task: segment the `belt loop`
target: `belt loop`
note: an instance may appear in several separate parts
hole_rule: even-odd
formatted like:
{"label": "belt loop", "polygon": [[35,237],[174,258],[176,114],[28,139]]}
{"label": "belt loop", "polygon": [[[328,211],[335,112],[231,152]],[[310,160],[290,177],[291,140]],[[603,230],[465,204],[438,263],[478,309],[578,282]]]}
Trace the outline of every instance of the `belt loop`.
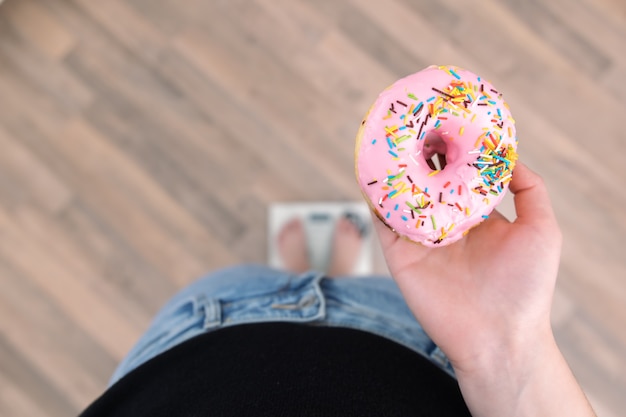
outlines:
{"label": "belt loop", "polygon": [[449,360],[443,351],[437,346],[436,346],[434,350],[429,355],[432,361],[441,367],[445,371],[452,376],[456,378],[454,371],[451,364]]}
{"label": "belt loop", "polygon": [[221,305],[218,299],[207,299],[203,297],[203,299],[198,301],[203,302],[205,317],[203,326],[206,329],[212,328],[220,326],[222,322],[221,311]]}

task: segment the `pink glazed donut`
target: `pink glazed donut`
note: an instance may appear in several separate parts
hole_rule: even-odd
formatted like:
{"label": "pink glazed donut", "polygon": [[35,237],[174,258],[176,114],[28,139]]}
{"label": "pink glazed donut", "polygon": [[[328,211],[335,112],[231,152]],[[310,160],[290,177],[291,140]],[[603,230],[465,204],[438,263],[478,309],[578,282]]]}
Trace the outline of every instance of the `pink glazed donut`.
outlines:
{"label": "pink glazed donut", "polygon": [[451,66],[432,66],[396,82],[380,94],[361,124],[356,140],[356,176],[362,191],[371,208],[386,225],[401,236],[430,247],[444,246],[459,240],[472,228],[485,220],[503,197],[508,187],[517,158],[517,142],[514,121],[501,94],[487,81],[469,71]]}

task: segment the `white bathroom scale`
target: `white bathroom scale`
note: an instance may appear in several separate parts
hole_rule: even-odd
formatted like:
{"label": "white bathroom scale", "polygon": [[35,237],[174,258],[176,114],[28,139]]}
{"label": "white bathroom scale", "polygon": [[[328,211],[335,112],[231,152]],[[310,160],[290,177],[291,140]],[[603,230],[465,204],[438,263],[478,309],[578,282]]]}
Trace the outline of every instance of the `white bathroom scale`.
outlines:
{"label": "white bathroom scale", "polygon": [[361,251],[357,259],[353,273],[355,275],[366,275],[372,273],[372,241],[374,233],[369,212],[369,207],[364,202],[321,202],[317,203],[278,203],[270,206],[268,215],[269,243],[268,264],[278,269],[283,267],[276,243],[278,234],[284,224],[294,218],[300,218],[304,225],[312,268],[319,271],[326,272],[329,266],[332,247],[333,232],[336,221],[342,216],[348,216],[360,228],[363,241]]}

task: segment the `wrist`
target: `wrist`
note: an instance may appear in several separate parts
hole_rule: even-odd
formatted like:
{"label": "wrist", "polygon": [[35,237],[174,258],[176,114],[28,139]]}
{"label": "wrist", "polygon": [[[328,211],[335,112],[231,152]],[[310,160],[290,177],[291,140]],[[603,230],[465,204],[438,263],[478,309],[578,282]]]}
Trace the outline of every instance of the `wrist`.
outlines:
{"label": "wrist", "polygon": [[483,378],[495,377],[502,373],[507,374],[518,374],[518,370],[528,369],[534,367],[537,361],[541,362],[540,358],[555,354],[554,350],[558,351],[549,320],[545,320],[545,322],[535,325],[531,328],[525,328],[512,331],[512,324],[508,323],[498,328],[506,328],[502,331],[496,330],[486,331],[475,338],[472,348],[465,351],[465,355],[459,355],[459,357],[451,357],[451,362],[458,377]]}
{"label": "wrist", "polygon": [[474,417],[504,416],[519,417],[543,415],[561,415],[590,417],[595,415],[582,391],[573,376],[554,339],[552,332],[549,328],[534,334],[533,340],[519,340],[509,345],[504,342],[500,348],[492,347],[473,364],[465,364],[455,368],[460,387],[466,402]]}

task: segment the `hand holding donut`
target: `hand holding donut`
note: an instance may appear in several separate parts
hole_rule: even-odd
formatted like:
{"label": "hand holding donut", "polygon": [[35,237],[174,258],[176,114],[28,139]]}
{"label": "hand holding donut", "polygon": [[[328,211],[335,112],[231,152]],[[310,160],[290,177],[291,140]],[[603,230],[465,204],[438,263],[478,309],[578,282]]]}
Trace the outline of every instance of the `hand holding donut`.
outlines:
{"label": "hand holding donut", "polygon": [[[562,238],[543,181],[525,166],[517,162],[517,140],[514,121],[500,92],[487,81],[469,71],[454,66],[432,66],[398,81],[381,93],[364,118],[357,135],[355,161],[357,181],[371,209],[389,269],[411,309],[426,332],[451,360],[464,397],[473,416],[595,416],[555,342],[550,323],[550,310],[558,268]],[[509,188],[515,195],[516,221],[510,222],[494,209]]]}
{"label": "hand holding donut", "polygon": [[[550,310],[560,257],[561,235],[542,179],[519,162],[509,188],[515,195],[516,220],[511,222],[496,212],[461,240],[445,247],[433,248],[418,245],[398,236],[374,216],[374,221],[390,271],[400,288],[409,306],[425,330],[452,362],[466,402],[474,416],[544,415],[593,416],[593,412],[555,344],[550,324]],[[512,414],[512,409],[519,409],[519,414]]]}
{"label": "hand holding donut", "polygon": [[428,334],[447,355],[455,368],[462,371],[482,361],[481,355],[488,355],[507,346],[524,341],[519,339],[526,334],[535,339],[539,330],[544,335],[550,334],[550,310],[560,256],[561,236],[542,179],[520,163],[516,168],[510,190],[515,194],[516,220],[512,223],[496,211],[462,240],[444,247],[432,248],[419,245],[401,238],[376,219],[375,224],[391,274],[398,284],[410,307]]}

